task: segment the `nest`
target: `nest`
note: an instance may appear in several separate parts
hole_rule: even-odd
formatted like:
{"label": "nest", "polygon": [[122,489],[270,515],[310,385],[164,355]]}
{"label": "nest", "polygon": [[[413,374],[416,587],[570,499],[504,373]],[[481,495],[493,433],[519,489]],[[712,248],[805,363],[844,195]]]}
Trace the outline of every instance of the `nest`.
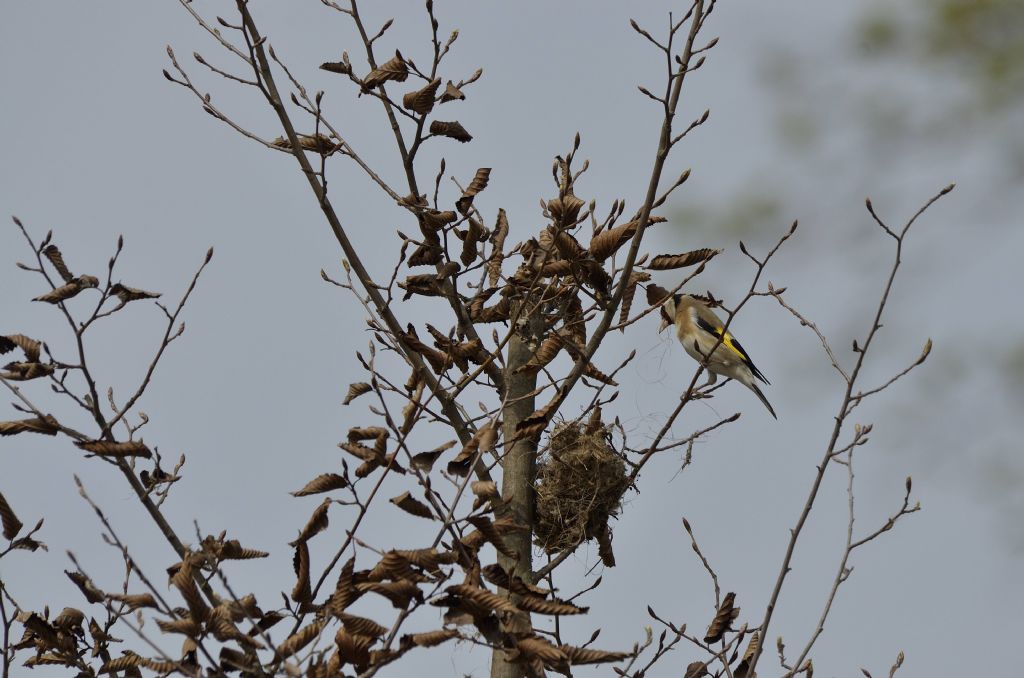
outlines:
{"label": "nest", "polygon": [[611,531],[608,525],[609,518],[617,515],[621,508],[621,498],[630,484],[624,461],[609,444],[604,426],[587,426],[577,423],[564,423],[555,426],[551,433],[549,452],[538,462],[536,492],[536,516],[535,533],[536,543],[548,552],[571,550],[586,541],[597,539],[601,558],[607,566],[615,565],[611,547]]}

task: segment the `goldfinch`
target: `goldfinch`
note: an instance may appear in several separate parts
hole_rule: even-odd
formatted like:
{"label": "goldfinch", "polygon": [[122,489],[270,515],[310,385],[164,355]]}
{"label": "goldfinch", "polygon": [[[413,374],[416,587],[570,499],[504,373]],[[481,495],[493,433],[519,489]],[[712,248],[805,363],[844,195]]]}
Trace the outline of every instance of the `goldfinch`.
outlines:
{"label": "goldfinch", "polygon": [[704,302],[689,295],[675,294],[664,302],[662,308],[662,321],[659,332],[671,325],[675,326],[677,335],[685,350],[692,358],[705,365],[709,374],[708,385],[715,383],[718,375],[734,379],[753,391],[773,416],[777,419],[775,411],[757,384],[756,379],[768,385],[769,382],[751,360],[748,353],[731,333],[724,331],[724,323]]}

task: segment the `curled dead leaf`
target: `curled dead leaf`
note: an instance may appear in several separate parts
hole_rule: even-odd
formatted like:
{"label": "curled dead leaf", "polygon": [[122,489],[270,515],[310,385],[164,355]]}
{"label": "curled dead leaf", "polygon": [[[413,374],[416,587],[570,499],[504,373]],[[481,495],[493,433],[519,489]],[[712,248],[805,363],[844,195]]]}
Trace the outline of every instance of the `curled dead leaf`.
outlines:
{"label": "curled dead leaf", "polygon": [[473,137],[468,132],[458,121],[438,121],[436,120],[431,123],[429,130],[431,134],[441,136],[449,137],[463,143],[471,141]]}
{"label": "curled dead leaf", "polygon": [[72,298],[84,290],[98,287],[99,281],[96,277],[88,275],[83,275],[70,281],[63,285],[33,299],[33,301],[39,301],[53,304],[57,304],[68,299]]}
{"label": "curled dead leaf", "polygon": [[0,524],[2,524],[2,535],[8,540],[14,540],[24,524],[20,521],[2,493],[0,493]]}
{"label": "curled dead leaf", "polygon": [[403,98],[403,106],[408,109],[420,114],[425,115],[433,109],[435,102],[435,97],[440,84],[440,79],[434,79],[422,88],[405,94]]}
{"label": "curled dead leaf", "polygon": [[39,362],[40,356],[41,342],[30,338],[21,334],[11,334],[13,335],[0,336],[0,355],[4,354],[16,348],[21,348],[24,353],[28,363],[35,363]]}
{"label": "curled dead leaf", "polygon": [[101,440],[79,441],[74,443],[77,447],[98,456],[119,458],[130,457],[152,458],[152,453],[142,440],[125,441],[121,442]]}
{"label": "curled dead leaf", "polygon": [[374,69],[362,80],[362,86],[364,90],[368,90],[373,89],[389,81],[396,81],[400,82],[405,81],[408,75],[408,66],[400,53],[396,52],[396,56]]}
{"label": "curled dead leaf", "polygon": [[282,658],[287,658],[292,656],[301,650],[316,638],[322,632],[324,622],[320,621],[315,621],[301,629],[285,640],[282,644],[277,647],[277,654]]}
{"label": "curled dead leaf", "polygon": [[445,103],[454,100],[465,100],[465,94],[449,80],[446,85],[446,87],[440,98],[440,103]]}
{"label": "curled dead leaf", "polygon": [[704,638],[704,641],[709,644],[718,642],[731,627],[732,622],[738,617],[740,610],[734,606],[735,600],[735,592],[729,592],[723,598],[713,620],[710,625]]}
{"label": "curled dead leaf", "polygon": [[143,290],[126,286],[120,283],[116,283],[110,287],[110,292],[116,296],[124,303],[139,300],[160,298],[162,294]]}
{"label": "curled dead leaf", "polygon": [[433,519],[435,517],[429,506],[420,501],[412,496],[410,492],[407,491],[389,500],[390,502],[409,514],[422,518]]}
{"label": "curled dead leaf", "polygon": [[722,249],[715,249],[706,248],[675,255],[666,254],[655,256],[647,266],[648,269],[655,270],[667,270],[680,268],[706,262],[721,253]]}
{"label": "curled dead leaf", "polygon": [[61,253],[56,245],[51,244],[43,249],[43,255],[49,260],[65,283],[69,283],[73,280],[74,276],[69,270],[64,261]]}
{"label": "curled dead leaf", "polygon": [[318,476],[309,482],[301,489],[291,493],[292,496],[299,497],[326,492],[346,487],[348,484],[344,477],[334,473],[326,473]]}

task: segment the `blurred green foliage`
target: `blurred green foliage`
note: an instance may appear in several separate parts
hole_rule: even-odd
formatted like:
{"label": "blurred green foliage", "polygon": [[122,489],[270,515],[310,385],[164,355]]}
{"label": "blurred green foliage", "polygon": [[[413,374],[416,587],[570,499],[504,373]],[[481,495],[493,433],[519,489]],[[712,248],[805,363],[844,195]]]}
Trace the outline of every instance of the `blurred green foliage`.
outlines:
{"label": "blurred green foliage", "polygon": [[906,55],[917,60],[925,67],[953,68],[965,79],[977,96],[976,102],[993,109],[1020,104],[1024,99],[1024,0],[918,0],[908,10],[906,5],[888,2],[874,6],[866,12],[857,29],[857,45],[865,55],[878,56]]}

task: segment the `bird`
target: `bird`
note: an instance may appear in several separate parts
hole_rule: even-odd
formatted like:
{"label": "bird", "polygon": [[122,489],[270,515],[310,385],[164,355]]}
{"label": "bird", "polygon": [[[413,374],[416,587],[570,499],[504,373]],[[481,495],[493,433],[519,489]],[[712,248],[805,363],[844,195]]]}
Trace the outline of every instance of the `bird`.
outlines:
{"label": "bird", "polygon": [[752,361],[747,352],[736,338],[724,328],[725,324],[702,300],[690,295],[674,294],[663,303],[660,332],[670,325],[674,325],[679,339],[688,355],[705,366],[709,374],[707,385],[715,384],[718,375],[736,380],[751,390],[760,400],[777,421],[777,414],[758,385],[758,380],[766,384],[770,383]]}

